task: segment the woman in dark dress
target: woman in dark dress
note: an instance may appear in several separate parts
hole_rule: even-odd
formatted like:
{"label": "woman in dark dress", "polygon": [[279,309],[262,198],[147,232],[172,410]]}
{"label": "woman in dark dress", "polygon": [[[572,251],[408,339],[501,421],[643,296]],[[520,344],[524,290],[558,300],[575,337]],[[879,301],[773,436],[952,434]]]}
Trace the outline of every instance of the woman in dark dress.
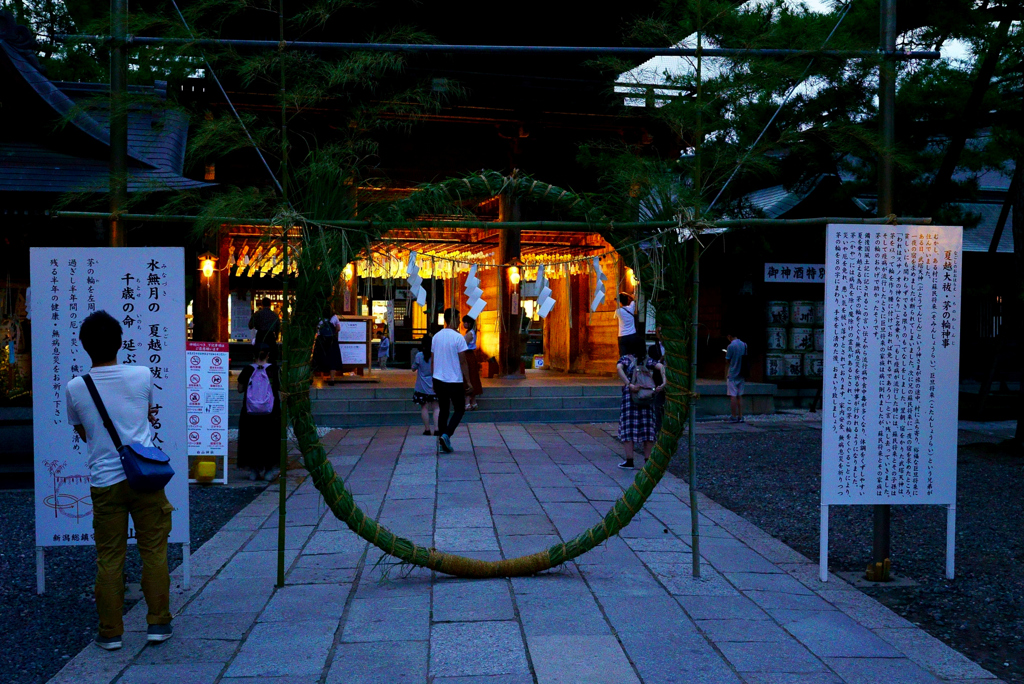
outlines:
{"label": "woman in dark dress", "polygon": [[328,385],[334,385],[337,371],[341,370],[342,366],[338,336],[341,329],[340,319],[333,312],[329,305],[324,309],[324,316],[318,327],[318,332],[315,342],[313,363],[315,371],[329,373]]}
{"label": "woman in dark dress", "polygon": [[[269,362],[269,346],[261,345],[255,363],[244,368],[238,378],[238,391],[243,394],[242,406],[239,421],[239,433],[237,455],[237,465],[239,469],[247,468],[250,472],[250,479],[272,481],[279,473],[281,429],[280,380],[278,367]],[[248,394],[250,382],[258,366],[265,370],[273,392],[273,408],[270,413],[250,414],[248,408]]]}

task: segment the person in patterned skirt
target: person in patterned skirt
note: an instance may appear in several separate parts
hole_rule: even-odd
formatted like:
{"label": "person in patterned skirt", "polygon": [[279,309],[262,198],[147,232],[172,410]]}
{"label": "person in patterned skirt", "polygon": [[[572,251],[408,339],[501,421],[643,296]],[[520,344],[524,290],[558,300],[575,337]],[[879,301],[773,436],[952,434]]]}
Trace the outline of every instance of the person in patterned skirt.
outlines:
{"label": "person in patterned skirt", "polygon": [[635,402],[635,393],[641,388],[633,384],[634,371],[639,364],[649,369],[660,379],[660,384],[655,387],[655,393],[664,392],[666,373],[662,364],[647,357],[644,348],[640,345],[638,357],[627,353],[620,359],[617,365],[618,376],[623,383],[618,432],[618,438],[625,446],[625,460],[617,465],[622,469],[634,469],[634,444],[642,444],[645,461],[650,456],[656,436],[655,404],[642,405]]}

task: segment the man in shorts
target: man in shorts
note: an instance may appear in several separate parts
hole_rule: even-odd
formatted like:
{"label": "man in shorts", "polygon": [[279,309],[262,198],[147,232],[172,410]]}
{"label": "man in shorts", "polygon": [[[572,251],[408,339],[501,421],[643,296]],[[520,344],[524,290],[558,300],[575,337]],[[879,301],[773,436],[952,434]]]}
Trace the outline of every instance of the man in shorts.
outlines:
{"label": "man in shorts", "polygon": [[744,422],[742,403],[745,381],[743,370],[743,359],[747,352],[747,345],[731,332],[726,335],[729,342],[726,351],[726,359],[728,364],[727,387],[727,393],[730,398],[731,414],[730,422],[737,423]]}

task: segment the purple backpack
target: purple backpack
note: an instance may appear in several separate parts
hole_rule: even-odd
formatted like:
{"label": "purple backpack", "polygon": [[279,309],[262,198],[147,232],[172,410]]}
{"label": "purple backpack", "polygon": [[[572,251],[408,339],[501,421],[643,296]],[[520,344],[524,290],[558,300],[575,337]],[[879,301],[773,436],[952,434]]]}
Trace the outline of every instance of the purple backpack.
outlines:
{"label": "purple backpack", "polygon": [[274,404],[274,395],[271,383],[265,367],[252,363],[253,373],[250,378],[246,394],[246,403],[247,413],[251,415],[263,415],[272,413]]}

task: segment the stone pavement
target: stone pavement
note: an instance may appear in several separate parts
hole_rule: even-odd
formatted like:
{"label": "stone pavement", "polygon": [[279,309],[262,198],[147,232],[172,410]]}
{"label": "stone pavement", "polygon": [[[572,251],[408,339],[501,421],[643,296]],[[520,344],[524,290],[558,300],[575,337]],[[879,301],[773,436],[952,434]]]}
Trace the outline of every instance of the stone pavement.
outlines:
{"label": "stone pavement", "polygon": [[[816,564],[710,500],[701,497],[702,581],[692,579],[687,484],[668,474],[641,514],[617,537],[572,563],[535,577],[468,581],[395,565],[340,524],[324,506],[310,479],[295,471],[288,483],[287,586],[275,589],[278,491],[269,488],[193,555],[193,589],[172,592],[176,636],[163,645],[145,646],[145,607],[140,603],[128,614],[124,650],[110,654],[90,645],[50,681],[54,684],[241,684],[245,682],[276,684],[493,684],[634,683],[787,684],[995,682],[989,673],[836,577],[820,583]],[[412,427],[338,430],[325,437],[331,460],[366,512],[417,542],[460,554],[490,559],[528,554],[575,535],[598,521],[633,476],[616,468],[620,451],[611,425],[500,425],[481,423],[457,431],[454,454],[435,457],[433,440]]]}

